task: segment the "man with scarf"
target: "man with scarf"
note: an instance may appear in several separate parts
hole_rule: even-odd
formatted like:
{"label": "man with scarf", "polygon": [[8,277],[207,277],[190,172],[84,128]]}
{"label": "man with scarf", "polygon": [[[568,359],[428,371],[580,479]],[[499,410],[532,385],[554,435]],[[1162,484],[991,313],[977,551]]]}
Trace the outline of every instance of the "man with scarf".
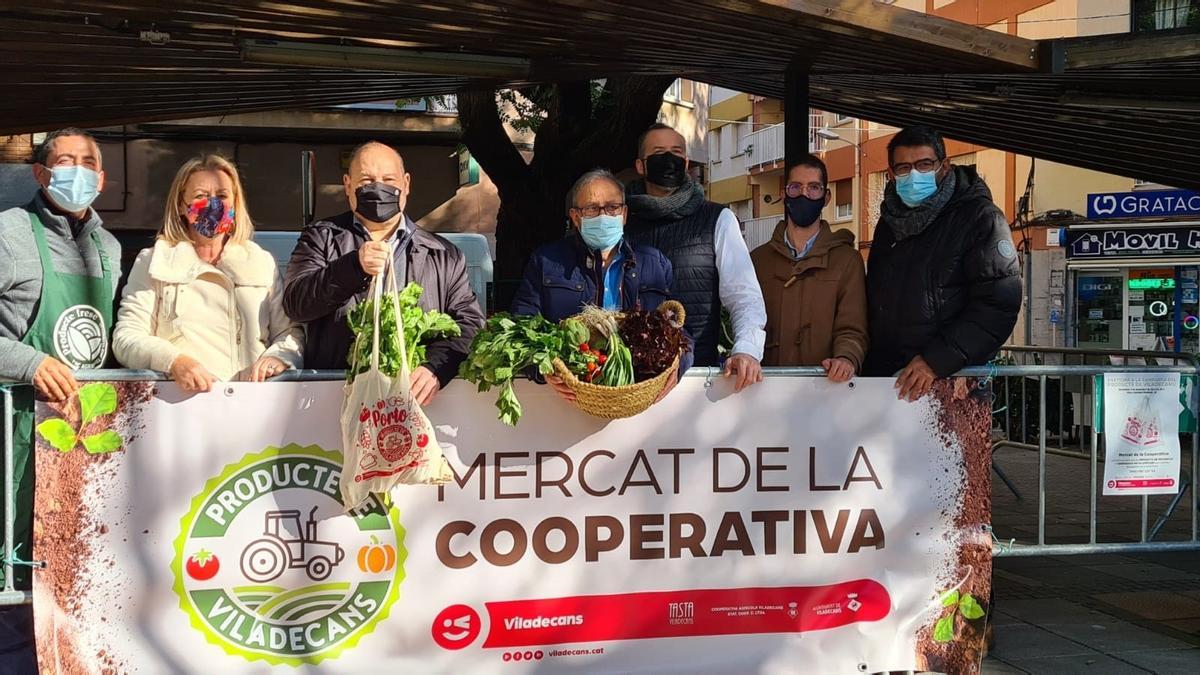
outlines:
{"label": "man with scarf", "polygon": [[942,136],[929,127],[912,127],[901,130],[889,143],[889,179],[867,267],[870,344],[864,367],[865,376],[897,376],[896,386],[902,399],[916,400],[929,392],[935,379],[949,376],[967,366],[985,364],[1005,342],[1014,327],[1021,304],[1020,269],[1009,226],[986,185],[973,167],[954,166],[948,161]]}
{"label": "man with scarf", "polygon": [[381,274],[391,254],[399,287],[414,281],[422,287],[421,309],[447,312],[461,327],[461,336],[434,341],[427,346],[426,362],[411,373],[413,397],[424,407],[457,373],[460,364],[467,356],[471,339],[483,324],[483,316],[467,277],[465,255],[449,241],[420,229],[404,212],[409,195],[411,179],[398,152],[380,142],[368,142],[355,150],[343,181],[350,211],[310,224],[301,234],[286,271],[283,302],[286,313],[292,320],[306,323],[307,336],[304,359],[306,367],[318,369],[345,369],[353,337],[346,317],[352,307],[365,298],[372,277]]}
{"label": "man with scarf", "polygon": [[733,378],[737,392],[762,380],[761,361],[763,354],[767,317],[762,294],[739,223],[731,210],[705,199],[702,187],[689,178],[685,138],[668,125],[654,124],[640,137],[635,167],[641,178],[630,185],[627,199],[629,211],[625,234],[630,243],[649,245],[662,251],[672,263],[675,279],[675,295],[687,309],[686,328],[695,341],[695,366],[715,366],[719,364],[718,345],[720,339],[722,306],[729,309],[733,331],[733,347],[724,367],[724,376]]}

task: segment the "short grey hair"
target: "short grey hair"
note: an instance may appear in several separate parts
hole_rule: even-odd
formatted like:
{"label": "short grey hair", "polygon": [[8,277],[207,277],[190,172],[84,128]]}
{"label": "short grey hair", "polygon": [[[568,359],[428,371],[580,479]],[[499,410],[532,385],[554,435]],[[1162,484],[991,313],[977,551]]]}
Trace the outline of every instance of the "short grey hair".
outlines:
{"label": "short grey hair", "polygon": [[568,213],[573,208],[577,208],[576,202],[576,198],[579,192],[587,185],[596,180],[606,180],[613,184],[617,188],[620,193],[622,202],[625,202],[625,186],[612,172],[606,169],[598,168],[584,173],[573,185],[570,189],[567,195],[566,205]]}
{"label": "short grey hair", "polygon": [[66,127],[48,133],[35,150],[33,160],[35,164],[46,166],[54,150],[54,146],[57,139],[64,137],[78,136],[87,139],[96,150],[96,157],[98,166],[102,166],[102,157],[99,145],[94,136],[87,131],[76,127]]}

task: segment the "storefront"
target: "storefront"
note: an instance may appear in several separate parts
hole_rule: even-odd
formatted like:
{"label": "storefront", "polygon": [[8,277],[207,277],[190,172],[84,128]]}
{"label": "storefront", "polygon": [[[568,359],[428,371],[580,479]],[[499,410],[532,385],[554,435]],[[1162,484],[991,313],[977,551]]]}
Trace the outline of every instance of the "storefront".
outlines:
{"label": "storefront", "polygon": [[1088,220],[1063,230],[1062,240],[1067,262],[1067,325],[1074,327],[1071,346],[1103,350],[1125,349],[1200,353],[1200,193],[1178,190],[1118,193],[1088,195]]}

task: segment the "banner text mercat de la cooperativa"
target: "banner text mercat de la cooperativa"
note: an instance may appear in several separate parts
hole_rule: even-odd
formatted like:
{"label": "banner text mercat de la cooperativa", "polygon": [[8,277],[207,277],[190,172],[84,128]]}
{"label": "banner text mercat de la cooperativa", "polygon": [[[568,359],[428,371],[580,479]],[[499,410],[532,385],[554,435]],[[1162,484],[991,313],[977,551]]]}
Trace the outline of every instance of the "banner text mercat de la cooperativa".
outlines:
{"label": "banner text mercat de la cooperativa", "polygon": [[[812,551],[854,554],[865,548],[883,549],[886,537],[875,508],[831,510],[821,509],[727,511],[711,522],[698,512],[636,513],[623,518],[601,513],[584,516],[580,524],[562,516],[548,516],[529,530],[515,519],[502,518],[483,523],[457,519],[444,525],[437,538],[437,557],[449,569],[469,568],[482,561],[497,567],[510,566],[529,554],[548,564],[563,564],[578,560],[597,562],[603,554],[626,555],[629,560],[721,556],[731,552],[743,556],[809,553],[809,530],[815,534]],[[611,450],[592,450],[577,461],[562,451],[480,454],[463,475],[454,474],[456,486],[482,501],[541,499],[551,493],[566,500],[582,494],[601,500],[644,489],[658,496],[703,491],[720,496],[746,490],[753,493],[850,491],[857,484],[859,489],[885,490],[865,448],[860,445],[848,459],[843,453],[826,452],[826,461],[846,472],[841,483],[821,484],[817,477],[818,448],[806,448],[807,461],[797,461],[791,447],[697,449],[693,448],[638,449],[631,458],[619,458]],[[618,483],[589,482],[589,465],[616,462],[625,475]],[[682,484],[682,464],[701,462],[711,467],[711,483],[695,485]],[[502,552],[496,541],[503,537],[509,546]],[[550,542],[556,532],[561,545],[555,549]],[[439,501],[444,501],[446,488],[439,486]],[[458,542],[472,542],[460,551]]]}

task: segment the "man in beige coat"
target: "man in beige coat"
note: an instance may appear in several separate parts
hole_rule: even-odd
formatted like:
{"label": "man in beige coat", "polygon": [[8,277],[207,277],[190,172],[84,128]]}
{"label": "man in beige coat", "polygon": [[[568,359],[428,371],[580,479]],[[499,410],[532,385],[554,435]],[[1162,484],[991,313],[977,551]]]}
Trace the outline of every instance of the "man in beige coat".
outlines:
{"label": "man in beige coat", "polygon": [[833,231],[819,215],[830,199],[826,167],[818,157],[807,155],[788,169],[785,190],[785,218],[777,227],[771,241],[755,249],[751,255],[765,301],[768,318],[763,366],[822,366],[832,382],[843,382],[852,378],[861,368],[868,344],[864,262],[854,246],[854,234],[845,230]]}

